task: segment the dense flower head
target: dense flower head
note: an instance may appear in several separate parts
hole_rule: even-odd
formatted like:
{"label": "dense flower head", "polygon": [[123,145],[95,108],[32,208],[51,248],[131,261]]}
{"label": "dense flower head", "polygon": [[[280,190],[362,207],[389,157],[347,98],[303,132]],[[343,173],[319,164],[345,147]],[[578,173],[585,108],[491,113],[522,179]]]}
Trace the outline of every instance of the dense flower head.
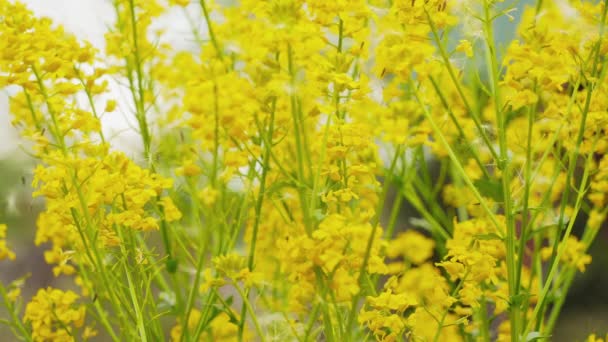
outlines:
{"label": "dense flower head", "polygon": [[71,291],[64,292],[62,290],[51,288],[40,289],[37,293],[27,305],[25,310],[24,321],[32,325],[32,338],[36,341],[75,341],[76,329],[83,327],[85,316],[85,307],[76,303],[79,297],[78,295]]}

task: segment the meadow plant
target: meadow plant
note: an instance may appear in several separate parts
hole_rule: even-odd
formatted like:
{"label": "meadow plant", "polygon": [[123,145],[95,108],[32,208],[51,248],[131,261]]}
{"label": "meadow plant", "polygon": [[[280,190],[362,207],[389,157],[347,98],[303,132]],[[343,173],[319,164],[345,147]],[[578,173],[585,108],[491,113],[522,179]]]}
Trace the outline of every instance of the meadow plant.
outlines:
{"label": "meadow plant", "polygon": [[[11,88],[10,113],[37,164],[33,178],[34,196],[44,198],[45,208],[38,218],[35,240],[55,276],[63,279],[61,288],[43,287],[30,299],[21,296],[24,279],[0,285],[0,297],[8,315],[0,321],[10,327],[15,340],[36,341],[108,340],[127,341],[526,341],[550,339],[573,279],[592,262],[587,252],[606,219],[608,196],[608,106],[606,14],[608,1],[539,0],[531,7],[500,0],[270,0],[266,1],[114,0],[115,20],[108,25],[104,52],[80,40],[47,18],[37,17],[20,2],[0,0],[0,86]],[[116,145],[104,125],[107,117],[121,115],[134,124],[142,149],[129,154]],[[157,24],[167,12],[179,12],[192,29],[180,39],[192,42],[191,47],[177,48]],[[496,42],[496,22],[511,18],[515,10],[522,16],[515,38],[504,46]],[[26,257],[6,244],[6,225],[0,225],[0,263]],[[415,218],[401,220],[405,204],[414,208]],[[128,95],[119,99],[115,86]]]}

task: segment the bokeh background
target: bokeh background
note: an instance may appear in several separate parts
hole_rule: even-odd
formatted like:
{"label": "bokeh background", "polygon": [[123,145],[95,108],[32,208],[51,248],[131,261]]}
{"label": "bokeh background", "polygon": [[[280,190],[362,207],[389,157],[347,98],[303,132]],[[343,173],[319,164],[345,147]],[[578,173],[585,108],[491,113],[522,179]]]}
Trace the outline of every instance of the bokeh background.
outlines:
{"label": "bokeh background", "polygon": [[[19,139],[18,134],[11,124],[8,101],[12,89],[3,89],[0,93],[0,223],[8,224],[9,243],[17,254],[16,262],[0,262],[0,281],[9,282],[17,278],[28,275],[23,294],[27,301],[41,287],[61,285],[44,261],[42,250],[34,245],[36,217],[44,208],[43,200],[33,200],[31,187],[32,173],[35,162],[27,154],[27,145]],[[591,248],[593,262],[584,274],[578,276],[569,294],[563,313],[552,340],[557,341],[582,341],[591,332],[606,334],[608,329],[608,235],[605,229]],[[87,40],[103,52],[106,28],[114,19],[113,8],[109,0],[24,0],[37,15],[49,17],[79,38]],[[127,116],[118,114],[103,118],[104,129],[112,138],[112,145],[132,155],[138,155],[140,143]],[[157,26],[168,28],[167,40],[179,48],[186,48],[193,42],[189,39],[190,27],[179,10],[167,14]],[[503,45],[514,37],[520,11],[511,12],[513,22],[504,18],[497,23],[496,37]],[[12,342],[11,334],[0,324],[0,341]],[[112,96],[119,100],[125,97],[118,86]],[[404,214],[398,226],[405,227],[410,217]],[[524,0],[519,3],[518,8],[522,8],[533,0]],[[403,212],[415,214],[410,209]],[[0,318],[4,313],[0,307]]]}

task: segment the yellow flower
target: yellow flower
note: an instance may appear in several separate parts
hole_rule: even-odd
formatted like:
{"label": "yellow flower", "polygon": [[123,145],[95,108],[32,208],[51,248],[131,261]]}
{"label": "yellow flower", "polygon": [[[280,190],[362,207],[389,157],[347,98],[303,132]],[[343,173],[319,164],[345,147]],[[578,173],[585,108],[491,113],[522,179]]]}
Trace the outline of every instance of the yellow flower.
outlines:
{"label": "yellow flower", "polygon": [[203,293],[207,293],[211,288],[218,288],[226,284],[226,282],[223,277],[213,277],[212,274],[212,270],[210,269],[205,269],[203,272],[203,281],[200,286],[199,288],[199,292]]}
{"label": "yellow flower", "polygon": [[466,53],[464,54],[468,57],[472,57],[473,55],[473,48],[470,41],[468,40],[460,40],[459,43],[456,48],[456,51]]}
{"label": "yellow flower", "polygon": [[182,214],[172,201],[170,197],[164,197],[160,199],[161,203],[160,204],[163,208],[163,212],[166,222],[170,222],[176,221],[182,218]]}
{"label": "yellow flower", "polygon": [[7,228],[6,224],[0,224],[0,261],[1,261],[8,258],[9,260],[13,260],[16,258],[15,253],[8,248],[6,241],[6,234]]}
{"label": "yellow flower", "polygon": [[172,5],[178,5],[183,7],[187,6],[190,2],[190,0],[171,0],[168,2]]}
{"label": "yellow flower", "polygon": [[68,341],[73,339],[74,328],[79,328],[83,326],[85,317],[85,306],[75,304],[79,296],[73,292],[69,291],[65,292],[58,289],[49,288],[45,289],[40,289],[37,293],[27,305],[25,309],[24,322],[31,324],[32,330],[32,338],[37,341]]}
{"label": "yellow flower", "polygon": [[388,258],[395,258],[399,256],[403,256],[408,261],[418,265],[423,263],[433,256],[435,246],[435,242],[414,230],[409,230],[398,235],[395,239],[391,240],[386,252]]}
{"label": "yellow flower", "polygon": [[11,302],[15,302],[21,295],[21,289],[20,287],[16,287],[12,289],[7,293],[7,299]]}
{"label": "yellow flower", "polygon": [[217,198],[219,195],[219,191],[210,186],[207,186],[197,194],[202,203],[207,206],[212,206],[215,202]]}
{"label": "yellow flower", "polygon": [[212,259],[214,265],[219,273],[232,279],[235,279],[246,266],[246,259],[243,257],[235,253],[229,253],[229,254],[218,256]]}
{"label": "yellow flower", "polygon": [[105,107],[104,112],[112,112],[116,109],[117,103],[115,100],[108,100]]}
{"label": "yellow flower", "polygon": [[588,342],[605,342],[608,338],[608,336],[605,337],[607,338],[602,338],[598,336],[595,334],[590,334],[585,341]]}
{"label": "yellow flower", "polygon": [[[587,265],[591,263],[591,256],[585,253],[586,247],[583,242],[579,241],[577,237],[571,235],[564,243],[563,241],[558,248],[562,249],[562,252],[560,260],[561,261],[568,265],[576,267],[580,272],[584,272]],[[541,253],[542,259],[546,261],[551,258],[553,248],[550,246],[541,248]]]}
{"label": "yellow flower", "polygon": [[202,170],[198,165],[196,165],[192,159],[188,159],[184,161],[180,167],[176,169],[176,175],[195,176],[201,174]]}

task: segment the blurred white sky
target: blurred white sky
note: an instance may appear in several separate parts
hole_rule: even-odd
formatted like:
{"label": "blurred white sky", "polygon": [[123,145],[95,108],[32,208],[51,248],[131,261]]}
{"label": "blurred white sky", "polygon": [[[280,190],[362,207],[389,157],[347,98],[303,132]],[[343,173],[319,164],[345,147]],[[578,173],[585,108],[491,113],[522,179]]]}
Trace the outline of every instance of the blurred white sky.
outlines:
{"label": "blurred white sky", "polygon": [[[110,0],[19,0],[28,6],[36,15],[50,17],[55,23],[63,25],[67,32],[75,34],[79,39],[89,41],[102,52],[104,48],[104,34],[112,23],[114,19],[114,10]],[[113,113],[104,117],[102,121],[106,135],[112,137],[113,145],[121,149],[133,151],[138,149],[139,141],[137,134],[130,127],[127,118],[129,105],[123,105],[122,108],[123,114]],[[154,26],[168,28],[163,40],[171,43],[177,49],[187,49],[192,48],[193,44],[191,29],[180,8],[175,8],[158,20]],[[8,100],[6,91],[1,91],[0,96],[0,159],[12,156],[19,155],[19,147],[18,134],[10,123],[10,116],[8,112]],[[128,98],[126,93],[115,84],[111,84],[112,92],[109,97],[115,98],[119,104]],[[193,18],[201,18],[197,6],[192,6],[188,10]],[[202,36],[206,37],[206,32],[201,32]],[[101,107],[106,102],[102,101]],[[202,29],[206,25],[200,25]]]}

